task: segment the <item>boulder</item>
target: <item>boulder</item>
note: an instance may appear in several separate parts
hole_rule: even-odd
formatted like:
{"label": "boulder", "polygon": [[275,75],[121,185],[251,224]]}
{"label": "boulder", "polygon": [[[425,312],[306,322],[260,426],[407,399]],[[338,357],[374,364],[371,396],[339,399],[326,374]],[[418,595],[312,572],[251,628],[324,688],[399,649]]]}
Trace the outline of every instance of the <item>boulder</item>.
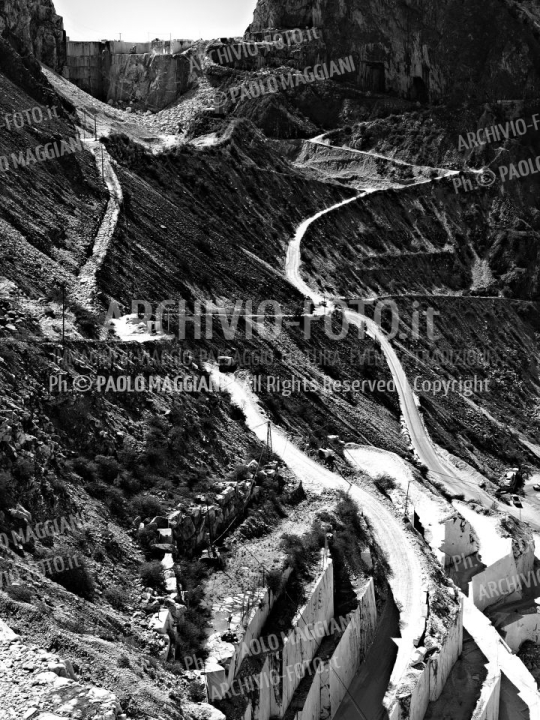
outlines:
{"label": "boulder", "polygon": [[21,638],[13,631],[9,627],[4,621],[0,619],[0,642],[12,642]]}
{"label": "boulder", "polygon": [[226,716],[220,711],[212,705],[205,703],[201,703],[196,706],[201,709],[203,720],[226,720]]}
{"label": "boulder", "polygon": [[48,671],[54,672],[57,676],[71,679],[76,680],[76,676],[71,662],[68,660],[64,660],[59,662],[51,662],[47,665]]}
{"label": "boulder", "polygon": [[158,529],[164,529],[169,527],[169,521],[167,517],[161,516],[157,516],[152,519],[150,524],[155,524]]}
{"label": "boulder", "polygon": [[32,520],[32,516],[30,512],[25,509],[22,505],[18,503],[16,508],[11,508],[7,511],[14,517],[26,523],[30,523]]}
{"label": "boulder", "polygon": [[174,625],[171,613],[168,609],[165,608],[156,613],[152,616],[149,623],[149,629],[156,631],[160,634],[165,635],[168,629],[172,629]]}
{"label": "boulder", "polygon": [[52,671],[46,671],[38,674],[33,678],[32,684],[37,685],[42,685],[51,684],[59,677],[56,673]]}

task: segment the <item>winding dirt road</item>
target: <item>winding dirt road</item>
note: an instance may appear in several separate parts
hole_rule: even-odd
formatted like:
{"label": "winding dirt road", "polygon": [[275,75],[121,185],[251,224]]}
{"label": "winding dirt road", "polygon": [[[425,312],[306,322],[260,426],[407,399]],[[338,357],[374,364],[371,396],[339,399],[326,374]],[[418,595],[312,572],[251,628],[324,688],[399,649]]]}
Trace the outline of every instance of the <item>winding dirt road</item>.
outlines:
{"label": "winding dirt road", "polygon": [[[386,358],[398,392],[401,408],[415,452],[433,474],[456,492],[462,492],[466,499],[473,499],[488,508],[493,504],[493,498],[480,488],[472,485],[459,475],[457,469],[438,455],[426,429],[418,406],[418,402],[410,385],[405,372],[395,352],[382,329],[371,318],[347,309],[344,314],[349,322],[358,327],[364,326],[371,337],[377,339]],[[469,598],[464,597],[464,625],[489,660],[494,663],[511,679],[529,709],[530,720],[540,720],[540,697],[533,678],[523,664],[500,638],[497,631],[481,611],[477,609]],[[332,206],[303,221],[289,245],[285,265],[285,274],[290,283],[315,303],[327,300],[327,311],[331,312],[333,304],[310,288],[300,275],[301,257],[301,243],[309,226],[322,216],[367,195],[369,191]],[[391,680],[388,697],[394,680],[401,677],[412,654],[411,634],[402,641]],[[406,604],[402,608],[401,619],[408,623],[414,623],[414,608]],[[387,557],[394,560],[395,548]],[[387,548],[382,540],[381,544],[386,554]],[[406,602],[413,601],[410,595]],[[405,658],[405,650],[410,654]],[[453,170],[447,174],[456,174]]]}
{"label": "winding dirt road", "polygon": [[348,152],[357,154],[372,158],[376,158],[404,166],[410,167],[420,171],[437,171],[442,176],[459,175],[459,170],[452,170],[436,168],[431,166],[417,165],[397,158],[393,158],[370,151],[364,151],[345,146],[333,145],[329,141],[325,139],[327,133],[324,133],[308,140],[311,143],[342,152]]}
{"label": "winding dirt road", "polygon": [[[346,310],[344,314],[350,324],[360,327],[365,327],[368,334],[379,342],[387,360],[394,379],[404,417],[414,449],[418,456],[432,472],[438,475],[440,480],[444,478],[451,480],[457,491],[465,494],[466,499],[474,499],[484,503],[489,507],[494,500],[480,488],[473,488],[457,475],[454,469],[448,467],[436,453],[423,422],[415,396],[400,361],[382,329],[371,319],[357,312]],[[301,223],[288,247],[285,265],[286,278],[305,296],[309,297],[315,303],[323,302],[323,296],[310,288],[300,275],[301,259],[301,243],[310,225],[324,215],[339,209],[370,194],[371,190],[348,199],[319,212]],[[431,181],[423,179],[422,183]],[[448,171],[449,175],[455,171]],[[331,303],[327,309],[331,310]]]}
{"label": "winding dirt road", "polygon": [[[388,578],[396,604],[401,608],[400,617],[401,638],[396,640],[398,651],[384,703],[387,709],[394,705],[396,692],[408,668],[413,650],[417,645],[424,631],[427,611],[424,573],[410,532],[381,502],[366,491],[356,486],[351,486],[350,495],[357,501],[372,527],[376,542],[388,560],[393,575]],[[304,486],[314,491],[329,488],[347,490],[350,486],[340,476],[328,470],[310,458],[295,446],[280,427],[272,425],[273,450],[302,481]],[[262,440],[266,440],[268,418],[258,403],[256,395],[251,391],[248,381],[222,374],[215,367],[207,366],[214,380],[220,388],[230,393],[233,400],[244,410],[248,427]]]}

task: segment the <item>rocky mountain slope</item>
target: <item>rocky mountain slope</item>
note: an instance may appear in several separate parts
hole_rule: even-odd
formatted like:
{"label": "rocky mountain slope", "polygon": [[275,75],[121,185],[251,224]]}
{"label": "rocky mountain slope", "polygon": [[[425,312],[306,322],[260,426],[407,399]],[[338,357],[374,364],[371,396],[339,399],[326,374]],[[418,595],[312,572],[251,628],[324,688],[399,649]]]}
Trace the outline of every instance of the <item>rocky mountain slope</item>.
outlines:
{"label": "rocky mountain slope", "polygon": [[[295,296],[270,263],[285,251],[286,239],[303,216],[346,196],[350,190],[311,180],[284,161],[248,120],[231,120],[214,143],[194,145],[155,155],[133,137],[115,135],[105,140],[123,190],[124,207],[98,278],[100,313],[93,314],[79,304],[79,272],[91,253],[108,197],[98,164],[84,143],[79,153],[13,171],[2,188],[0,253],[2,258],[0,353],[1,459],[1,530],[11,542],[12,533],[72,513],[84,512],[82,531],[2,548],[1,615],[21,637],[71,660],[82,680],[112,692],[130,716],[197,717],[203,706],[191,706],[191,697],[199,699],[193,676],[157,662],[161,647],[147,627],[159,601],[149,602],[144,583],[137,580],[142,565],[163,555],[151,547],[150,531],[140,540],[133,522],[190,508],[202,494],[212,506],[222,480],[236,485],[247,461],[261,457],[261,444],[246,430],[242,414],[223,393],[190,393],[176,397],[149,391],[134,394],[51,392],[50,379],[61,376],[70,383],[82,373],[96,382],[98,375],[204,375],[197,353],[238,350],[256,356],[267,350],[283,354],[274,366],[271,359],[264,369],[286,377],[310,345],[297,330],[285,331],[277,346],[264,335],[232,346],[216,331],[216,340],[194,341],[191,333],[181,350],[190,350],[197,367],[178,355],[179,345],[161,347],[165,357],[156,359],[154,342],[144,348],[97,342],[99,326],[111,298],[127,309],[136,294],[152,302],[174,297],[279,299],[291,312],[301,306],[301,296]],[[58,116],[46,123],[5,130],[0,134],[3,157],[78,134],[72,100],[57,95],[35,66],[29,68],[11,47],[6,49],[1,110],[7,114],[37,105],[46,116],[48,107],[58,107]],[[317,449],[333,431],[359,441],[358,423],[368,436],[406,452],[394,407],[375,393],[360,406],[356,401],[334,407],[309,395],[302,399],[302,430]],[[198,507],[185,521],[186,528],[196,517],[199,543],[187,544],[187,529],[178,559],[185,558],[179,587],[190,593],[198,584],[187,580],[190,553],[205,543],[204,516]],[[77,558],[83,567],[72,582],[36,570],[54,557]],[[249,511],[247,526],[266,533],[276,510],[265,494]],[[206,615],[192,609],[180,656],[199,642]],[[329,342],[320,327],[315,332],[316,360],[303,359],[320,376]],[[272,410],[294,428],[295,401]],[[62,332],[62,289],[57,281],[65,283],[66,356],[59,342]],[[146,146],[158,139],[145,135]]]}
{"label": "rocky mountain slope", "polygon": [[467,99],[479,101],[515,97],[519,87],[519,97],[533,97],[537,95],[540,81],[540,19],[537,6],[530,5],[522,9],[518,3],[490,0],[482,5],[466,6],[456,0],[442,3],[393,1],[384,5],[374,2],[348,2],[337,5],[330,0],[299,3],[294,0],[259,0],[248,32],[260,32],[270,28],[323,27],[327,58],[338,58],[353,53],[360,65],[355,82],[364,90],[394,94],[421,101]]}
{"label": "rocky mountain slope", "polygon": [[36,59],[45,63],[51,67],[60,69],[65,61],[65,35],[62,18],[57,15],[52,0],[18,0],[14,2],[7,0],[0,5],[0,37],[8,42],[20,55],[25,56],[32,54]]}
{"label": "rocky mountain slope", "polygon": [[[538,299],[536,177],[456,194],[449,171],[519,160],[539,151],[537,135],[465,153],[457,146],[459,134],[537,110],[532,101],[503,108],[469,102],[464,110],[415,104],[456,98],[452,78],[471,100],[476,82],[483,97],[506,97],[517,82],[527,95],[537,91],[535,9],[490,1],[486,24],[479,10],[445,6],[335,7],[322,1],[306,7],[259,3],[248,36],[268,28],[325,24],[324,36],[288,51],[277,49],[239,63],[204,63],[194,87],[165,111],[146,116],[106,106],[51,72],[42,75],[37,58],[58,69],[62,63],[61,27],[49,3],[1,6],[4,28],[0,46],[0,114],[57,108],[47,122],[0,129],[0,156],[9,160],[38,146],[82,137],[79,152],[6,171],[0,189],[0,506],[1,567],[0,613],[24,641],[72,662],[80,681],[100,687],[133,719],[197,720],[211,713],[194,673],[186,672],[184,656],[202,651],[211,603],[200,588],[208,577],[213,542],[227,560],[246,537],[267,535],[269,547],[278,544],[273,530],[304,498],[296,476],[279,467],[225,390],[205,392],[116,391],[120,378],[210,378],[205,362],[222,354],[238,359],[237,379],[259,383],[259,403],[301,458],[319,470],[330,443],[337,472],[360,483],[373,504],[385,502],[400,528],[409,493],[391,492],[393,480],[359,473],[346,456],[345,442],[393,451],[420,485],[427,487],[404,431],[396,392],[388,390],[392,377],[378,342],[353,330],[336,340],[343,317],[316,315],[307,338],[299,321],[305,297],[283,276],[289,244],[300,223],[368,188],[378,190],[318,219],[308,230],[301,248],[303,279],[326,296],[388,298],[400,311],[396,350],[410,376],[462,380],[476,374],[494,383],[489,395],[417,393],[426,424],[436,443],[482,473],[488,491],[508,464],[536,461],[539,436],[536,308]],[[111,304],[125,317],[137,300],[151,304],[150,321],[159,302],[171,299],[233,307],[236,301],[278,302],[284,315],[280,334],[272,332],[277,306],[266,309],[261,331],[249,336],[245,317],[231,338],[218,315],[197,338],[193,322],[181,338],[177,306],[165,318],[169,341],[149,334],[120,342],[102,325]],[[230,88],[352,52],[359,61],[358,76],[312,82],[263,97],[232,100]],[[427,336],[414,336],[415,311],[437,310],[435,348],[448,351],[448,363],[433,357],[417,363],[410,353],[435,350]],[[29,536],[27,528],[74,513],[82,516],[81,527],[49,537]],[[39,669],[26,646],[3,647],[15,680]],[[462,344],[501,353],[501,361],[472,369],[456,356]],[[39,570],[57,557],[79,559],[76,573]],[[268,378],[304,383],[290,393],[269,389]],[[327,390],[333,382],[366,381],[367,390]],[[482,41],[473,45],[462,31],[462,12]],[[217,42],[195,48],[205,54],[234,43]],[[420,523],[406,530],[424,550]],[[336,128],[316,145],[300,140]],[[92,301],[81,284],[91,266]],[[113,390],[96,387],[102,377],[113,381]],[[446,588],[440,567],[433,577]],[[423,562],[434,567],[430,551]]]}

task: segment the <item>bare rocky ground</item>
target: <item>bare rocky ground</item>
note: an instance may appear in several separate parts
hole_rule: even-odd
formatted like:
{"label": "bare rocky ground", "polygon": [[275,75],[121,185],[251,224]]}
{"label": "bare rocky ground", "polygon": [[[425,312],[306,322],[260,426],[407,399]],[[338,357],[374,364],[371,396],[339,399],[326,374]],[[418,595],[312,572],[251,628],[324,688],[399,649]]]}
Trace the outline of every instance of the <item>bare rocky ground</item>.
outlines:
{"label": "bare rocky ground", "polygon": [[19,637],[3,624],[2,630],[0,660],[0,686],[2,694],[2,707],[7,717],[28,719],[34,717],[43,720],[65,717],[65,713],[74,711],[86,717],[125,718],[126,716],[118,713],[120,706],[114,695],[108,691],[100,688],[82,685],[76,681],[76,676],[70,662],[61,661],[58,656],[34,646],[29,646],[22,643]]}
{"label": "bare rocky ground", "polygon": [[[146,395],[135,400],[99,395],[52,397],[44,392],[47,376],[63,368],[40,342],[61,332],[61,303],[53,281],[58,276],[68,284],[68,338],[94,338],[99,319],[86,316],[77,303],[78,273],[90,255],[108,195],[93,157],[86,153],[20,172],[2,191],[0,252],[3,272],[16,287],[3,300],[7,321],[0,331],[0,378],[3,401],[2,441],[8,445],[8,458],[2,468],[2,508],[21,502],[39,519],[84,507],[88,514],[88,535],[54,543],[55,552],[77,549],[84,556],[98,587],[95,600],[84,604],[49,578],[34,577],[26,583],[30,603],[0,592],[2,614],[27,644],[72,661],[81,681],[112,690],[131,717],[200,717],[207,709],[192,704],[194,677],[158,664],[139,617],[142,589],[133,579],[144,556],[133,535],[133,513],[123,520],[117,512],[136,495],[150,493],[169,510],[201,493],[211,494],[214,483],[257,454],[259,447],[225,398],[183,397],[179,408],[168,398]],[[64,97],[62,118],[48,132],[75,135],[75,123],[84,107],[98,110],[98,137],[103,135],[124,194],[122,213],[98,279],[102,309],[114,298],[126,309],[134,296],[155,301],[180,295],[191,299],[278,298],[289,311],[298,311],[302,299],[282,280],[280,260],[297,223],[353,192],[327,178],[315,179],[313,168],[293,167],[255,127],[266,127],[270,108],[240,107],[232,121],[203,110],[212,93],[207,78],[174,108],[142,118],[98,103],[49,73],[48,78]],[[382,194],[330,220],[304,254],[309,278],[337,294],[432,291],[455,293],[480,284],[474,261],[461,237],[474,211],[458,200],[443,219],[438,205],[453,195],[448,183],[440,183],[436,191],[411,188],[403,201],[392,202],[392,223],[386,219],[390,206]],[[371,442],[411,458],[400,427],[397,401],[383,393],[318,397],[302,391],[289,398],[262,393],[262,400],[272,417],[315,452],[333,433],[348,441]],[[190,350],[278,349],[285,356],[262,371],[287,376],[389,379],[385,363],[356,362],[351,350],[377,350],[369,340],[331,343],[318,327],[310,344],[292,329],[277,340],[186,342]],[[472,430],[454,451],[497,472],[524,452],[521,445],[498,443],[496,459],[488,455],[478,438],[489,438],[494,428],[475,410]],[[431,405],[425,402],[429,425],[450,447],[463,406]],[[429,630],[434,638],[441,637],[451,614],[439,588],[445,580],[436,570]],[[1,76],[5,112],[34,102],[15,84]],[[16,678],[32,672],[30,651],[11,643],[2,650],[7,661],[13,655]],[[509,312],[503,325],[516,350],[532,333],[533,322],[526,315],[515,339],[511,332],[517,317]],[[6,567],[31,566],[46,551],[39,545],[8,556]],[[509,388],[520,377],[533,384],[536,371],[512,361],[505,400],[514,414]],[[18,143],[37,143],[34,130],[26,129],[0,147],[2,154],[14,151]],[[48,711],[47,686],[28,684],[28,700]],[[518,268],[498,285],[516,292],[526,286],[528,276]],[[90,464],[98,454],[120,465],[112,480]],[[340,351],[342,363],[310,361],[308,349]],[[522,262],[520,224],[512,217],[510,254]],[[435,150],[420,157],[408,145],[399,151],[400,157],[435,165]],[[125,609],[117,610],[104,597],[111,584],[124,594]],[[456,226],[457,257],[446,257],[447,228]],[[315,130],[307,119],[300,129],[294,123],[284,135],[305,137]],[[74,368],[95,377],[97,369],[79,353]],[[140,369],[125,357],[112,368],[117,374]],[[269,557],[277,538],[273,533],[259,543]],[[483,317],[475,315],[462,328],[472,336]],[[463,316],[477,308],[476,299],[464,299]],[[481,243],[474,236],[468,240],[479,257]],[[449,268],[459,276],[455,282],[443,281]],[[446,325],[448,338],[455,332],[457,317]],[[75,457],[83,457],[81,476],[72,463]],[[15,521],[6,514],[3,529],[11,531]],[[141,648],[122,641],[135,636],[141,640]],[[369,103],[365,98],[357,98],[356,113]],[[179,143],[178,123],[189,129]],[[364,268],[352,269],[361,252]],[[428,266],[436,267],[431,277],[421,274]],[[506,218],[508,204],[495,205]],[[494,326],[498,319],[494,308],[488,321]],[[536,294],[532,278],[528,294]],[[332,238],[347,238],[338,246]]]}
{"label": "bare rocky ground", "polygon": [[[158,397],[141,399],[141,405],[130,403],[122,409],[115,398],[93,398],[88,405],[86,398],[66,397],[52,402],[34,402],[46,385],[47,373],[54,374],[61,366],[43,354],[43,365],[38,375],[34,375],[24,344],[40,327],[39,322],[52,309],[59,327],[58,304],[35,303],[19,294],[8,299],[6,308],[16,332],[6,326],[4,331],[2,383],[7,421],[3,426],[4,438],[20,456],[15,468],[10,461],[5,471],[10,479],[15,474],[22,484],[3,500],[9,508],[18,498],[40,519],[67,508],[90,507],[86,490],[77,489],[62,501],[63,484],[79,483],[64,463],[66,457],[83,449],[79,442],[82,436],[90,458],[100,451],[112,457],[117,453],[116,444],[118,440],[138,457],[153,445],[146,420],[159,407],[159,414],[171,411],[169,401]],[[74,595],[59,590],[57,583],[37,579],[45,586],[33,595],[34,582],[28,580],[22,584],[30,594],[30,603],[6,598],[4,614],[28,643],[29,637],[40,647],[57,647],[81,669],[83,679],[102,684],[114,692],[124,708],[131,714],[153,716],[153,707],[170,717],[177,717],[176,702],[169,699],[172,692],[188,714],[197,714],[186,699],[191,681],[188,676],[180,681],[174,675],[157,667],[154,658],[147,659],[144,639],[141,653],[124,645],[111,628],[129,619],[128,612],[112,613],[110,607],[98,600],[95,609],[79,605]],[[117,530],[118,519],[98,500],[95,507],[100,516],[103,511],[113,530],[115,553],[121,553],[108,561],[96,552],[106,539],[103,534],[91,532],[82,542],[81,552],[89,561],[91,573],[103,583],[100,587],[120,586],[132,587],[137,564],[142,558],[138,548]],[[195,472],[203,456],[217,471],[228,452],[223,436],[225,418],[212,453],[206,449],[208,427],[197,439],[199,404],[195,398],[187,398],[194,411],[186,416],[192,438],[183,438],[193,450],[183,450],[182,456],[193,454],[180,472]],[[168,482],[176,475],[170,466],[167,481],[157,467],[151,470],[152,495],[163,499],[166,505],[191,494],[184,484],[177,495]],[[24,378],[25,398],[32,409],[20,423],[13,421],[11,413],[20,411],[21,396],[18,388]],[[36,476],[41,482],[40,491],[24,468],[23,462],[39,456],[40,469]],[[136,368],[124,347],[125,358],[103,365],[109,371]],[[73,356],[71,364],[96,373],[81,349]],[[22,562],[11,556],[5,569],[26,564],[33,552]],[[45,624],[41,635],[36,620],[35,603]],[[104,519],[93,516],[89,526],[104,526]],[[49,603],[58,609],[55,615],[42,611]],[[35,437],[46,446],[34,454]],[[139,599],[135,596],[126,600],[135,611]],[[136,622],[128,632],[129,636],[142,630]],[[237,437],[228,441],[237,453],[239,446]],[[48,433],[53,433],[58,439],[50,446]],[[143,406],[146,401],[153,410],[147,416]],[[50,495],[60,497],[50,505]],[[58,346],[50,347],[59,358]],[[66,448],[72,442],[77,451]],[[38,501],[40,492],[47,501]],[[8,518],[6,531],[13,525]],[[126,657],[131,669],[125,667]],[[159,365],[160,372],[168,367]]]}

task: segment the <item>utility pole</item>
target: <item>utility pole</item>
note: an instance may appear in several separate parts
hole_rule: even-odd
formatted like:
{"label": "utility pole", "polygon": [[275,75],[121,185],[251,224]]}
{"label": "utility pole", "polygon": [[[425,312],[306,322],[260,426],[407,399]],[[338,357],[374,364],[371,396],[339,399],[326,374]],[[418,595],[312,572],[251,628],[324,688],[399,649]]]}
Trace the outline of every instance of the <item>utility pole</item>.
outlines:
{"label": "utility pole", "polygon": [[63,284],[62,287],[62,329],[63,347],[64,355],[65,353],[65,284]]}
{"label": "utility pole", "polygon": [[406,519],[407,517],[408,502],[408,498],[410,483],[411,481],[409,480],[408,482],[406,494],[405,504],[405,508],[404,515]]}
{"label": "utility pole", "polygon": [[62,337],[63,357],[65,361],[65,282],[61,282],[62,296]]}
{"label": "utility pole", "polygon": [[211,525],[209,515],[209,509],[208,500],[206,499],[207,512],[206,517],[207,524],[208,528],[209,538],[210,553],[210,557],[214,557],[214,553],[212,539]]}
{"label": "utility pole", "polygon": [[270,420],[269,422],[268,420],[267,431],[267,437],[266,441],[269,454],[269,457],[271,457],[273,453],[272,446],[271,423]]}

